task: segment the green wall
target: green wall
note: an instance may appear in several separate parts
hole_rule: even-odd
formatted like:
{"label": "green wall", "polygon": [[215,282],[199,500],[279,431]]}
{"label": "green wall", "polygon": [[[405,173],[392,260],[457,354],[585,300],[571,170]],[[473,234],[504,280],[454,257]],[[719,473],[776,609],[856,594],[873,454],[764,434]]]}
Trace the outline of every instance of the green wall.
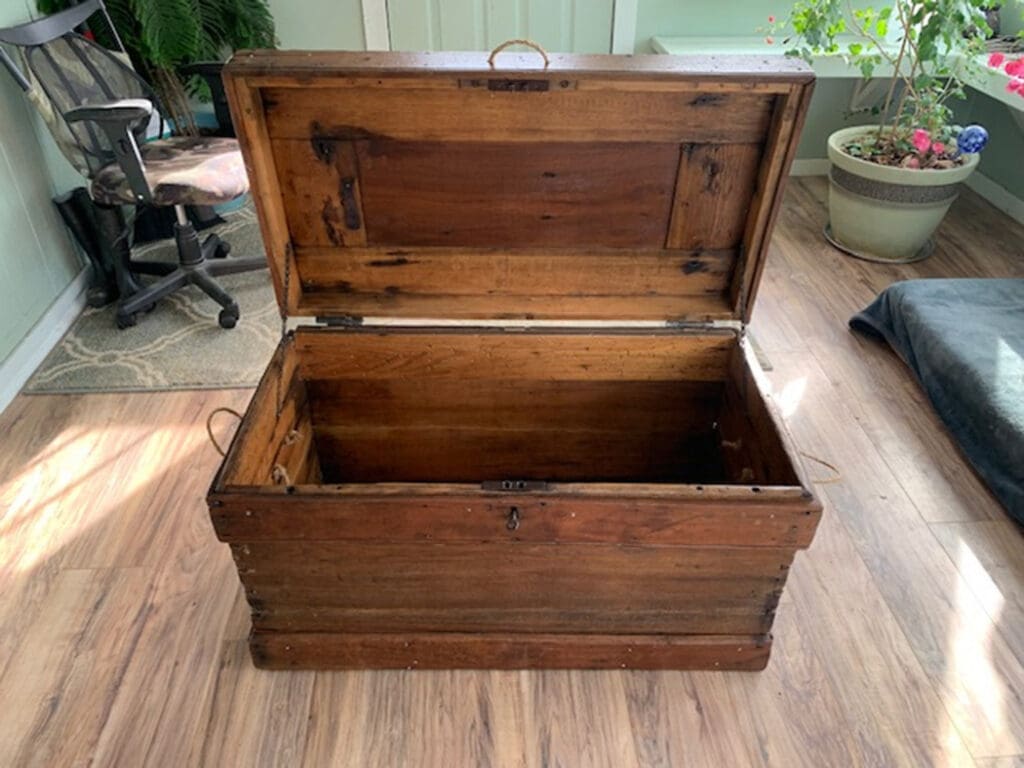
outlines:
{"label": "green wall", "polygon": [[637,0],[636,53],[651,52],[650,38],[654,36],[753,36],[758,34],[758,28],[766,26],[768,15],[783,16],[791,4],[790,0],[720,0],[714,3],[703,0]]}
{"label": "green wall", "polygon": [[[50,141],[48,147],[41,142],[36,120],[20,91],[5,71],[0,71],[0,362],[6,359],[81,269],[81,263],[51,200],[58,190],[80,181]],[[21,0],[0,0],[0,25],[6,26],[30,19],[29,5]]]}
{"label": "green wall", "polygon": [[361,0],[268,0],[274,17],[278,39],[282,48],[301,49],[328,49],[361,50],[365,48],[362,20]]}
{"label": "green wall", "polygon": [[967,100],[956,106],[957,119],[962,124],[979,123],[988,130],[990,138],[988,146],[982,153],[979,169],[982,174],[1006,189],[1018,199],[1024,200],[1024,122],[1018,123],[1008,106],[987,96],[971,91]]}

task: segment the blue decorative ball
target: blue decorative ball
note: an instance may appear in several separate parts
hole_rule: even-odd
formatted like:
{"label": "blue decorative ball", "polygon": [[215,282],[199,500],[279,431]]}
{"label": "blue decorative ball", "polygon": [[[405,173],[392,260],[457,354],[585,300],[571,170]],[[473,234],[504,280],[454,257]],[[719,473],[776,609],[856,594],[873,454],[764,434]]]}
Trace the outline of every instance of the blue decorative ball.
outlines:
{"label": "blue decorative ball", "polygon": [[980,152],[987,144],[989,137],[987,130],[983,127],[979,125],[971,125],[964,128],[957,137],[957,147],[960,152],[966,154],[971,154]]}

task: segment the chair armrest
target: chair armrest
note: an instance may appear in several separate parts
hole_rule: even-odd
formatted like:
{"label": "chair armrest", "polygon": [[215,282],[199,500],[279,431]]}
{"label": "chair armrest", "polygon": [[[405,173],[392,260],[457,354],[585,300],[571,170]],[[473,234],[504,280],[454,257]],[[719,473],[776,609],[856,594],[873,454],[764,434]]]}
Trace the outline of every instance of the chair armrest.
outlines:
{"label": "chair armrest", "polygon": [[63,114],[68,124],[85,120],[100,123],[122,123],[127,124],[149,117],[153,111],[153,105],[148,99],[127,99],[107,103],[89,104],[73,108]]}
{"label": "chair armrest", "polygon": [[152,191],[146,178],[142,156],[132,128],[138,121],[146,119],[153,113],[153,104],[145,99],[127,99],[108,103],[89,104],[73,108],[62,115],[68,124],[85,121],[97,124],[109,140],[114,157],[125,175],[137,203],[147,203],[152,201]]}

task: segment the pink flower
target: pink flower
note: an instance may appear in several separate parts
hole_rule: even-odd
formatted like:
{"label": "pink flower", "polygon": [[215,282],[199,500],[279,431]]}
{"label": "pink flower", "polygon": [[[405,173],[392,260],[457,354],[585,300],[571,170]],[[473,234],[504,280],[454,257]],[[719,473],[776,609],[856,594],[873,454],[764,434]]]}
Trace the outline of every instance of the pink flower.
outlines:
{"label": "pink flower", "polygon": [[989,57],[987,63],[989,67],[997,68],[997,69],[1001,67],[1005,59],[1005,54],[998,52],[993,52]]}
{"label": "pink flower", "polygon": [[1012,77],[1024,77],[1024,56],[1017,59],[1007,62],[1004,68],[1005,72]]}
{"label": "pink flower", "polygon": [[912,157],[907,157],[903,163],[904,167],[911,168],[920,168],[920,163],[917,157],[910,156]]}
{"label": "pink flower", "polygon": [[939,142],[934,142],[931,146],[931,151],[936,154],[941,154],[945,151],[945,147],[943,143]]}
{"label": "pink flower", "polygon": [[916,149],[921,153],[927,152],[932,143],[929,135],[927,131],[923,129],[916,129],[913,133],[912,142]]}
{"label": "pink flower", "polygon": [[[773,15],[769,15],[768,18],[768,22],[771,23],[775,23],[776,17]],[[992,65],[995,66],[999,66],[997,65]]]}
{"label": "pink flower", "polygon": [[1006,88],[1007,92],[1012,93],[1017,93],[1023,97],[1024,97],[1024,79],[1018,78],[1013,78],[1007,83]]}
{"label": "pink flower", "polygon": [[766,37],[765,40],[766,43],[770,45],[774,43],[774,41],[772,37]]}

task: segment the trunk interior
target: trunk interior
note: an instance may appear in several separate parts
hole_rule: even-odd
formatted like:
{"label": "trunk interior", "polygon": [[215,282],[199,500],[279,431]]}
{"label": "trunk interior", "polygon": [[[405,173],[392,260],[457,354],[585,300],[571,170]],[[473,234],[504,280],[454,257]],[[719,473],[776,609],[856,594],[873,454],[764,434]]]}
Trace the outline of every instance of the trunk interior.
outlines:
{"label": "trunk interior", "polygon": [[293,342],[282,346],[258,390],[245,423],[229,454],[221,484],[225,486],[259,486],[272,484],[481,483],[499,482],[693,484],[792,486],[800,485],[776,424],[755,383],[743,346],[730,331],[692,334],[669,331],[508,331],[436,329],[298,329]]}

